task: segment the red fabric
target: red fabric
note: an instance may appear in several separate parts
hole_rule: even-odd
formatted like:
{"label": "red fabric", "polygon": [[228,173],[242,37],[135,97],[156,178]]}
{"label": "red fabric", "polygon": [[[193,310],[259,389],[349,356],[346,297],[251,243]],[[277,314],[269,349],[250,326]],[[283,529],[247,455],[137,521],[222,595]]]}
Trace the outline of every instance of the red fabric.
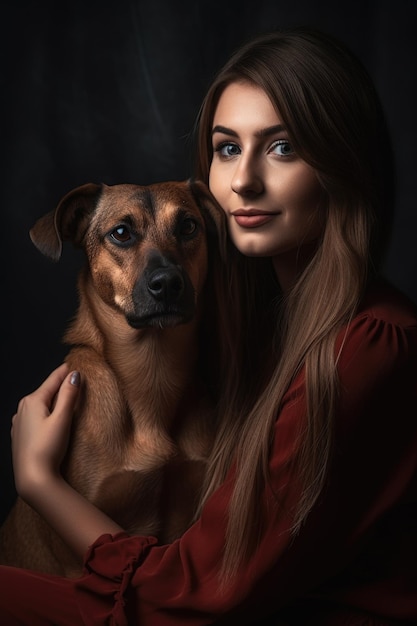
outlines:
{"label": "red fabric", "polygon": [[[220,596],[216,588],[225,530],[225,514],[232,484],[232,477],[216,492],[206,506],[200,519],[181,539],[170,545],[161,546],[152,538],[104,535],[98,539],[87,554],[84,576],[76,581],[60,581],[54,593],[41,598],[44,615],[51,615],[53,605],[73,593],[85,625],[196,626],[213,623],[249,623],[271,613],[277,613],[275,624],[377,626],[400,623],[417,624],[417,313],[410,303],[394,290],[384,287],[373,291],[348,329],[346,337],[341,332],[338,345],[343,345],[339,366],[341,393],[335,425],[336,452],[331,465],[327,488],[295,539],[288,531],[289,519],[277,505],[273,495],[288,478],[283,470],[284,461],[291,457],[294,435],[305,412],[302,373],[289,389],[276,423],[274,443],[270,464],[272,483],[264,492],[262,506],[268,509],[268,522],[258,550],[247,566],[241,569],[235,588]],[[10,599],[2,596],[8,568],[0,570],[0,623],[23,623],[1,620],[7,611],[16,615]],[[32,584],[21,571],[21,582],[22,586]],[[296,501],[298,486],[294,484],[291,499]],[[71,622],[54,620],[64,626]]]}
{"label": "red fabric", "polygon": [[[77,605],[73,586],[68,584],[66,579],[0,565],[0,626],[81,626],[83,622]],[[110,624],[105,615],[101,624]]]}

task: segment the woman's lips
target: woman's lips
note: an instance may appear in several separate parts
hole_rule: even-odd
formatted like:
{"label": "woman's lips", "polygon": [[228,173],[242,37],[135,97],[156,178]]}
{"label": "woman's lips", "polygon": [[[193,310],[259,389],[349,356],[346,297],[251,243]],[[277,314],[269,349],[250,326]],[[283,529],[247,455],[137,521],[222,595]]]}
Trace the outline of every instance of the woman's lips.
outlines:
{"label": "woman's lips", "polygon": [[255,212],[249,211],[239,210],[232,213],[233,218],[238,225],[244,228],[255,228],[259,226],[263,225],[270,221],[275,217],[276,213],[265,213]]}

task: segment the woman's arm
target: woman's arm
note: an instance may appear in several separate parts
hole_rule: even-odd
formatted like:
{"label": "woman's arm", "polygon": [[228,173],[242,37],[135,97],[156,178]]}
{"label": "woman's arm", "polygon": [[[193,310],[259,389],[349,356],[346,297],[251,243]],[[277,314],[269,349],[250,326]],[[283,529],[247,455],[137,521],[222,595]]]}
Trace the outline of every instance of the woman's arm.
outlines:
{"label": "woman's arm", "polygon": [[60,472],[60,467],[68,445],[72,419],[75,405],[79,392],[79,375],[76,371],[69,373],[67,365],[63,364],[51,373],[39,388],[19,402],[17,413],[13,417],[11,434],[14,472],[16,488],[19,495],[49,523],[77,555],[83,558],[88,547],[101,535],[105,533],[115,534],[122,530],[119,526],[76,491],[64,480]]}
{"label": "woman's arm", "polygon": [[[60,483],[58,468],[65,450],[77,389],[71,389],[67,369],[58,370],[19,409],[14,427],[29,421],[22,433],[22,443],[15,451],[16,481],[25,495],[79,553],[97,536],[85,558],[85,575],[76,582],[74,589],[85,624],[97,626],[97,615],[128,620],[146,626],[151,624],[200,626],[222,619],[222,624],[259,619],[261,615],[287,608],[295,601],[321,597],[332,605],[364,606],[372,613],[415,620],[415,514],[408,505],[416,502],[415,462],[417,451],[416,393],[417,326],[406,318],[402,326],[390,320],[375,319],[376,305],[352,322],[347,336],[340,334],[344,345],[339,364],[341,390],[335,427],[335,451],[326,488],[297,536],[291,534],[293,504],[297,502],[299,486],[291,474],[293,445],[305,416],[303,372],[294,380],[283,401],[271,446],[270,479],[258,502],[267,515],[257,550],[241,569],[233,585],[220,593],[218,585],[227,521],[227,509],[233,487],[233,471],[207,502],[200,517],[179,540],[160,546],[155,538],[114,533],[121,529]],[[25,464],[48,478],[33,488]],[[58,494],[43,497],[43,484],[56,481]],[[30,428],[46,430],[35,434],[33,443],[24,444],[24,434],[30,435]],[[289,487],[284,507],[276,497]],[[60,388],[55,409],[48,410]],[[36,462],[37,453],[26,450],[33,445],[41,455]],[[56,508],[55,498],[62,504]]]}

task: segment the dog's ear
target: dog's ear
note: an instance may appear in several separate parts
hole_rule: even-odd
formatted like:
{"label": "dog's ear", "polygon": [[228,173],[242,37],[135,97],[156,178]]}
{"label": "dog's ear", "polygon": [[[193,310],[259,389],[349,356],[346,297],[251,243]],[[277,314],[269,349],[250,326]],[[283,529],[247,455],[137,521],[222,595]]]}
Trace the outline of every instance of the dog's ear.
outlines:
{"label": "dog's ear", "polygon": [[227,226],[225,214],[221,207],[210,191],[207,185],[202,180],[195,180],[190,178],[187,182],[193,195],[201,209],[204,209],[203,216],[209,231],[213,231],[213,226],[216,233],[219,244],[219,247],[223,254],[225,250],[226,244]]}
{"label": "dog's ear", "polygon": [[103,186],[92,183],[88,183],[74,189],[64,196],[54,210],[39,218],[29,232],[31,240],[41,253],[56,262],[61,258],[63,241],[72,241],[75,246],[80,246],[90,221],[91,216],[97,205]]}

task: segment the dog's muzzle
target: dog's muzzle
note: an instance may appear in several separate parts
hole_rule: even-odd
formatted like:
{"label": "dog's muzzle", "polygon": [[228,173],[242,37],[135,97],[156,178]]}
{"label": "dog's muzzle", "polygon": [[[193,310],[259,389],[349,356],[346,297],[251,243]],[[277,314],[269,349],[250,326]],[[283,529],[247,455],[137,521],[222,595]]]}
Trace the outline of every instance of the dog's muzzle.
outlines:
{"label": "dog's muzzle", "polygon": [[128,322],[133,328],[154,327],[170,327],[190,321],[195,313],[195,299],[194,288],[188,275],[182,267],[163,259],[163,263],[156,267],[154,263],[150,263],[142,276],[136,283],[133,294],[134,311],[126,317]]}

